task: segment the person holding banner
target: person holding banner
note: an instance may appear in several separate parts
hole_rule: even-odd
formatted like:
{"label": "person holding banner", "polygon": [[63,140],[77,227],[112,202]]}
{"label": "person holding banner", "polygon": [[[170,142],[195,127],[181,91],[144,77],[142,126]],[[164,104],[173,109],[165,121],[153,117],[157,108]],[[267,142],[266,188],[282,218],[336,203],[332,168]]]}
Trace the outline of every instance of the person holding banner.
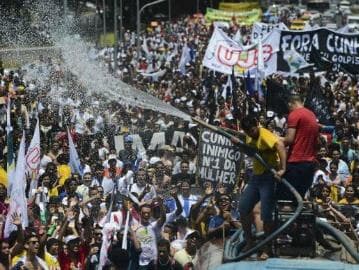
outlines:
{"label": "person holding banner", "polygon": [[[316,166],[317,147],[319,135],[319,126],[315,114],[304,106],[302,97],[298,95],[292,95],[289,99],[288,103],[290,112],[288,116],[288,127],[286,135],[283,139],[283,143],[287,146],[289,146],[287,166],[287,170],[284,176],[287,180],[299,193],[303,198],[312,184]],[[282,199],[295,201],[294,197],[288,189],[282,184],[278,185],[277,194],[278,198]]]}
{"label": "person holding banner", "polygon": [[[239,205],[240,219],[243,227],[244,235],[247,244],[242,250],[243,252],[253,247],[254,243],[252,236],[252,212],[255,205],[260,201],[261,203],[261,218],[263,222],[263,228],[266,235],[270,234],[274,228],[273,217],[273,212],[275,204],[275,189],[276,183],[275,178],[280,179],[284,174],[286,170],[286,151],[283,142],[274,134],[268,130],[259,126],[257,119],[252,116],[246,116],[241,122],[241,126],[246,134],[246,144],[256,149],[265,161],[275,170],[275,174],[264,167],[255,159],[253,159],[253,176],[249,181],[242,194],[239,201]],[[259,257],[259,259],[267,259],[270,254],[269,248],[266,248]],[[240,141],[236,138],[232,139],[235,144]]]}

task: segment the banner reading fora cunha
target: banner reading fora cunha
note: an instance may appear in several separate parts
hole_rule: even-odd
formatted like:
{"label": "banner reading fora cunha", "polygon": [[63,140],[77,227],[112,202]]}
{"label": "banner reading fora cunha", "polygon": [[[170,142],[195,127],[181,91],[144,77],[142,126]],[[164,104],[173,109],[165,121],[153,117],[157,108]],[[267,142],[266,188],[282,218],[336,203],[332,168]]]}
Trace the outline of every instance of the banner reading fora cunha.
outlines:
{"label": "banner reading fora cunha", "polygon": [[344,34],[332,31],[325,28],[321,28],[309,31],[281,31],[278,58],[278,70],[283,71],[290,71],[291,65],[287,58],[287,53],[295,51],[302,55],[307,62],[315,64],[316,67],[320,69],[331,69],[335,71],[343,70],[352,74],[359,74],[359,34]]}

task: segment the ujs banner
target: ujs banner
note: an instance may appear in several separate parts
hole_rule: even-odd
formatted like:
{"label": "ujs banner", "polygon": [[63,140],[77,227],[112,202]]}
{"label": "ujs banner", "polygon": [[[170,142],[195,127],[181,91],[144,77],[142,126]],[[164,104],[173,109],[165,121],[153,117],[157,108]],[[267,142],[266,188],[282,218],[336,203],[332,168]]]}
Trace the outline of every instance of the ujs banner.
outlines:
{"label": "ujs banner", "polygon": [[[203,62],[204,66],[215,71],[227,74],[231,74],[234,65],[236,75],[241,75],[252,69],[257,68],[258,58],[258,45],[254,44],[250,46],[243,46],[232,39],[219,28],[215,28],[215,29],[207,47]],[[272,34],[266,36],[262,41],[262,47],[264,66],[264,75],[267,76],[277,71],[277,61],[276,54],[279,50],[279,43],[280,31],[273,31]]]}

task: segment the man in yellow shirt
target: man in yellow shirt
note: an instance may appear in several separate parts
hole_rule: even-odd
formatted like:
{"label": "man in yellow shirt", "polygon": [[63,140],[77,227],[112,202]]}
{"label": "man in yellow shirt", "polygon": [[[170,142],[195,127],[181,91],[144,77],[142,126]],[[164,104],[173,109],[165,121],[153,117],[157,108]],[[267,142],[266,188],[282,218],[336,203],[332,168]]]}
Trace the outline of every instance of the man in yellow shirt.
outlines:
{"label": "man in yellow shirt", "polygon": [[59,249],[59,240],[58,240],[54,238],[49,238],[46,243],[46,250],[44,254],[44,259],[48,266],[50,270],[59,270],[61,269],[60,266],[58,259]]}
{"label": "man in yellow shirt", "polygon": [[249,250],[254,245],[251,233],[252,219],[252,211],[255,205],[260,201],[261,203],[261,218],[263,222],[263,227],[265,234],[270,234],[273,229],[273,212],[275,204],[275,178],[280,179],[285,172],[286,168],[286,150],[282,141],[274,134],[268,130],[262,127],[259,127],[257,120],[253,116],[248,116],[241,120],[241,126],[246,134],[246,144],[256,149],[262,157],[275,171],[275,175],[264,167],[255,159],[253,159],[253,177],[249,181],[241,196],[239,203],[239,207],[240,217],[247,245],[242,251]]}
{"label": "man in yellow shirt", "polygon": [[57,157],[57,161],[59,164],[57,167],[58,176],[59,180],[59,185],[62,186],[63,186],[66,180],[71,177],[71,167],[68,165],[69,161],[69,155],[67,154],[61,154]]}
{"label": "man in yellow shirt", "polygon": [[6,186],[7,186],[7,173],[5,169],[0,165],[0,183]]}

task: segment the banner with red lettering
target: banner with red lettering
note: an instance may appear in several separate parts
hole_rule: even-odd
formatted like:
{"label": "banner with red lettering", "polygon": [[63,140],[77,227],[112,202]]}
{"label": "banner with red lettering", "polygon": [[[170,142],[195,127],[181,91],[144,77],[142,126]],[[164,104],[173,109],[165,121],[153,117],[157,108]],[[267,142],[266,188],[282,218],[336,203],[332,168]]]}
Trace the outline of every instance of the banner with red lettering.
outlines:
{"label": "banner with red lettering", "polygon": [[[226,74],[231,74],[233,66],[236,74],[241,75],[245,73],[249,70],[257,68],[258,54],[258,45],[254,44],[249,46],[242,46],[236,42],[220,29],[216,27],[208,45],[203,61],[203,65],[208,68]],[[267,76],[277,71],[277,53],[279,49],[280,31],[275,30],[263,38],[262,43],[262,47],[264,62],[264,75]]]}

